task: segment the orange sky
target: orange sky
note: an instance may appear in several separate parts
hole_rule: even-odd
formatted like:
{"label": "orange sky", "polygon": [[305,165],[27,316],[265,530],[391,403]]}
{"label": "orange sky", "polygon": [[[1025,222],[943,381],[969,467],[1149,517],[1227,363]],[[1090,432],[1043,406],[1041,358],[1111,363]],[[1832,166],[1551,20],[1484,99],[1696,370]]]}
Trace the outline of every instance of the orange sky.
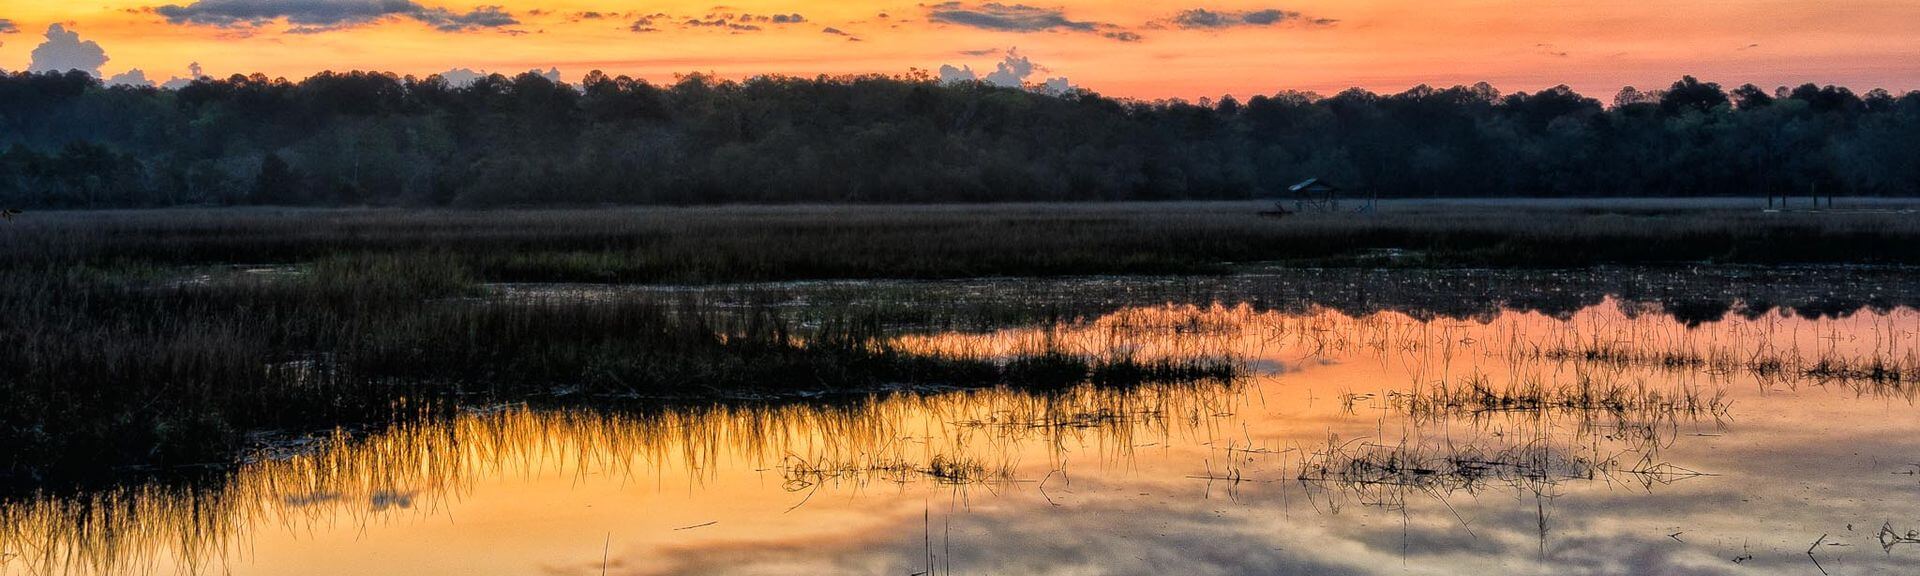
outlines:
{"label": "orange sky", "polygon": [[[1241,95],[1300,89],[1333,92],[1350,85],[1395,92],[1419,83],[1446,85],[1486,80],[1507,91],[1532,90],[1563,83],[1605,100],[1623,84],[1658,88],[1686,73],[1730,85],[1815,82],[1901,91],[1920,88],[1920,3],[1909,0],[1678,0],[1663,2],[1436,0],[1137,1],[1011,0],[943,4],[887,1],[741,0],[716,9],[716,1],[468,0],[497,5],[511,23],[482,19],[474,4],[420,0],[5,0],[0,14],[18,30],[0,36],[0,69],[26,69],[49,24],[58,23],[105,48],[107,77],[137,67],[157,82],[183,75],[192,61],[212,75],[259,71],[296,78],[324,69],[376,69],[421,75],[461,67],[506,72],[557,66],[570,81],[594,68],[667,82],[678,72],[701,71],[736,77],[759,73],[804,74],[937,70],[941,65],[967,66],[985,76],[1011,47],[1040,67],[1027,81],[1059,76],[1106,95],[1145,98]],[[801,23],[748,22],[739,15],[803,15]],[[384,3],[394,7],[370,16],[342,17],[343,9]],[[655,14],[648,33],[630,30],[641,17]],[[1193,8],[1210,11],[1182,23],[1174,17]],[[721,26],[692,26],[687,20],[723,19]],[[727,30],[726,24],[755,26],[757,30]]]}

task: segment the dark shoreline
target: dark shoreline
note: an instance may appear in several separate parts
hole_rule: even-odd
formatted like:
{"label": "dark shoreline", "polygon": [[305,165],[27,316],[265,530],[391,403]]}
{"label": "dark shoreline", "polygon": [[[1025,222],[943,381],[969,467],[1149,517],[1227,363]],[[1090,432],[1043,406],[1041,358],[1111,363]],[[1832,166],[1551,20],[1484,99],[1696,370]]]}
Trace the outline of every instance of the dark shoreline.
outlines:
{"label": "dark shoreline", "polygon": [[1719,200],[1635,205],[1601,201],[1501,202],[1384,201],[1376,213],[1300,214],[1283,218],[1260,217],[1258,202],[1085,205],[767,206],[470,211],[353,209],[210,209],[29,213],[0,228],[0,271],[45,271],[80,268],[106,277],[163,275],[180,266],[287,265],[331,260],[360,265],[375,260],[407,267],[451,268],[482,282],[706,283],[833,279],[930,279],[1104,275],[1209,275],[1230,273],[1251,263],[1278,263],[1289,267],[1562,268],[1608,265],[1789,264],[1920,264],[1920,219],[1898,211],[1765,213],[1757,200],[1746,210]]}

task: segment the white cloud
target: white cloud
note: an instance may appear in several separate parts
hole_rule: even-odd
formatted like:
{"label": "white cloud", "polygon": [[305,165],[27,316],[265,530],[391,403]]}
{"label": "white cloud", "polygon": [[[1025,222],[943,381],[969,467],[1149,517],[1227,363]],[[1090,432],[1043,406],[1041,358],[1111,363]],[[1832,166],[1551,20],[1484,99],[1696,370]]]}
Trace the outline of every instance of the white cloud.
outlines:
{"label": "white cloud", "polygon": [[942,65],[939,69],[940,81],[947,84],[976,81],[979,79],[976,73],[972,70],[970,66],[959,67],[957,68],[951,65]]}
{"label": "white cloud", "polygon": [[106,86],[154,87],[154,82],[148,79],[143,70],[135,68],[120,74],[112,76],[105,81]]}
{"label": "white cloud", "polygon": [[463,88],[471,85],[476,81],[488,75],[483,71],[478,71],[466,68],[457,68],[437,74],[441,77],[452,87]]}
{"label": "white cloud", "polygon": [[54,24],[48,27],[45,41],[31,52],[31,61],[28,70],[34,72],[81,70],[97,77],[101,75],[100,69],[109,59],[101,46],[94,41],[82,41],[77,33],[69,31],[61,24]]}
{"label": "white cloud", "polygon": [[[997,63],[994,71],[982,77],[969,66],[942,65],[939,69],[940,81],[944,83],[979,81],[999,87],[1026,88],[1029,80],[1045,69],[1027,57],[1018,53],[1017,49],[1009,49],[1001,62]],[[1077,89],[1064,77],[1048,78],[1032,88],[1038,92],[1058,95],[1068,93]]]}
{"label": "white cloud", "polygon": [[1078,87],[1072,85],[1067,78],[1063,77],[1051,78],[1037,87],[1040,92],[1053,95],[1064,95],[1077,91]]}
{"label": "white cloud", "polygon": [[[470,86],[477,81],[490,75],[485,69],[477,70],[466,68],[456,68],[436,74],[447,82],[450,87],[461,88]],[[562,81],[562,73],[556,66],[544,71],[537,69],[528,70],[528,73],[538,75],[556,83]]]}
{"label": "white cloud", "polygon": [[1004,60],[997,65],[995,71],[985,76],[982,80],[995,86],[1010,87],[1021,87],[1025,85],[1025,80],[1034,74],[1035,66],[1028,57],[1020,55],[1015,50],[1010,50]]}
{"label": "white cloud", "polygon": [[199,79],[205,76],[204,70],[198,61],[188,64],[188,77],[172,77],[168,80],[160,85],[161,88],[172,90],[176,90],[187,87],[195,80]]}

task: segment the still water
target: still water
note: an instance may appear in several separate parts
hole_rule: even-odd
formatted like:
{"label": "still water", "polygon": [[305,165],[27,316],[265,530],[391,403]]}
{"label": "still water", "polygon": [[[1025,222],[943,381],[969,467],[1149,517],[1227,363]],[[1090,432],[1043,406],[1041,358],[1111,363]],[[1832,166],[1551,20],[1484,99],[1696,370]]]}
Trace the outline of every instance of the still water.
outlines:
{"label": "still water", "polygon": [[[1907,574],[1919,569],[1920,413],[1914,402],[1920,355],[1920,313],[1900,305],[1818,312],[1748,305],[1733,297],[1703,316],[1652,300],[1605,295],[1547,307],[1495,304],[1462,315],[1296,300],[1274,307],[1247,296],[1166,299],[1146,279],[1054,288],[1052,293],[1110,302],[1094,313],[898,332],[899,349],[995,359],[1052,349],[1089,357],[1232,361],[1243,374],[1230,381],[1055,389],[895,390],[848,396],[563,410],[512,405],[465,411],[455,418],[273,445],[217,482],[143,484],[85,494],[15,499],[0,510],[0,574],[1030,574]],[[795,288],[781,296],[798,306],[830,298],[951,302],[982,291],[976,284]]]}

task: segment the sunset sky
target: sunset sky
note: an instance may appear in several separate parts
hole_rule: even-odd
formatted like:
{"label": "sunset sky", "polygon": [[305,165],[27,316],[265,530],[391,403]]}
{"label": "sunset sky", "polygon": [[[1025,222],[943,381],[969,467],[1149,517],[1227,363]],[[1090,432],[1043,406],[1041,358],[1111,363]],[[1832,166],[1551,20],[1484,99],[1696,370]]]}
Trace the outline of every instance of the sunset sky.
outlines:
{"label": "sunset sky", "polygon": [[1141,98],[1249,95],[1294,88],[1329,93],[1351,86],[1395,92],[1420,83],[1443,85],[1489,81],[1505,91],[1534,90],[1563,83],[1604,100],[1621,86],[1660,87],[1687,73],[1728,85],[1821,83],[1904,91],[1920,87],[1920,3],[1912,0],[1679,0],[1663,2],[1604,2],[1560,0],[1220,0],[1109,2],[1074,0],[922,3],[889,1],[748,0],[724,1],[482,0],[486,5],[425,0],[8,0],[0,3],[0,70],[28,69],[48,35],[40,67],[108,58],[98,72],[108,78],[138,68],[155,83],[184,76],[196,61],[207,75],[260,72],[297,79],[320,70],[372,69],[422,75],[461,68],[507,73],[556,67],[568,81],[594,69],[669,83],[676,72],[711,72],[732,78],[758,74],[901,73],[952,66],[985,78],[1007,62],[1009,49],[1035,67],[1013,66],[1000,75],[1038,83],[1057,76],[1106,95]]}

